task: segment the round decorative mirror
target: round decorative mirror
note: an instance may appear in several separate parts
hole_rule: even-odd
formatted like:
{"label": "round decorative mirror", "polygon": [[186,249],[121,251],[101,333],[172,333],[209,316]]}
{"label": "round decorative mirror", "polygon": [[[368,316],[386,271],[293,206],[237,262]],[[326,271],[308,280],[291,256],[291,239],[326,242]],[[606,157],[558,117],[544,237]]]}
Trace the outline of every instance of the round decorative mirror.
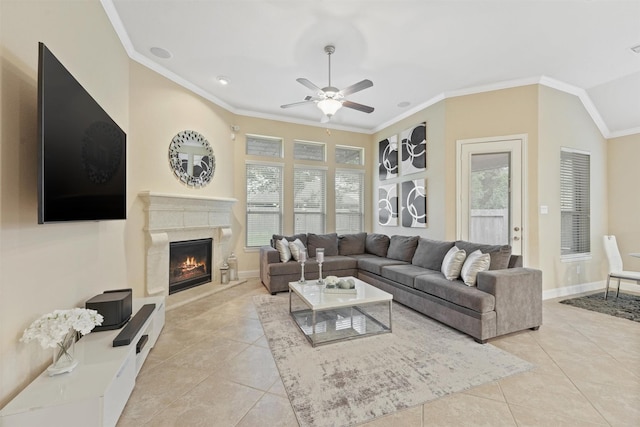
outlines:
{"label": "round decorative mirror", "polygon": [[207,185],[213,177],[215,170],[215,158],[213,150],[207,140],[202,135],[197,132],[189,130],[185,130],[180,132],[172,138],[169,148],[169,158],[170,164],[176,176],[187,185],[195,187],[201,187]]}

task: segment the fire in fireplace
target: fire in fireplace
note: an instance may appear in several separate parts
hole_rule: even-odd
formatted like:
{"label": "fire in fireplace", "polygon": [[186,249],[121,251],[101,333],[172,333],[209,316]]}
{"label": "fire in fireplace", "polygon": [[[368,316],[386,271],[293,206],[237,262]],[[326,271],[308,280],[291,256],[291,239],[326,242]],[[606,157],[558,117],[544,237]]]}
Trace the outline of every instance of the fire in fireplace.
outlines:
{"label": "fire in fireplace", "polygon": [[169,281],[169,295],[177,292],[210,282],[212,279],[212,238],[204,239],[175,242],[170,242]]}

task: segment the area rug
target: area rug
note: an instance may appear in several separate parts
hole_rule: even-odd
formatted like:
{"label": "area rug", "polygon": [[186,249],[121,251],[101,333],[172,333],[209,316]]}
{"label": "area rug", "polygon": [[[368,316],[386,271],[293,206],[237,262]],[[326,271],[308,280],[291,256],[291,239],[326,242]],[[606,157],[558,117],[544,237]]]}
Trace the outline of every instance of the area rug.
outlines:
{"label": "area rug", "polygon": [[559,302],[561,303],[622,318],[628,319],[636,322],[640,322],[640,295],[627,294],[621,292],[618,298],[615,297],[615,291],[609,293],[607,300],[604,299],[604,292],[564,300]]}
{"label": "area rug", "polygon": [[396,303],[393,306],[393,332],[312,348],[289,314],[288,296],[259,295],[253,299],[272,353],[300,426],[346,426],[360,423],[445,396],[531,369],[533,365],[489,344],[479,344],[469,337]]}

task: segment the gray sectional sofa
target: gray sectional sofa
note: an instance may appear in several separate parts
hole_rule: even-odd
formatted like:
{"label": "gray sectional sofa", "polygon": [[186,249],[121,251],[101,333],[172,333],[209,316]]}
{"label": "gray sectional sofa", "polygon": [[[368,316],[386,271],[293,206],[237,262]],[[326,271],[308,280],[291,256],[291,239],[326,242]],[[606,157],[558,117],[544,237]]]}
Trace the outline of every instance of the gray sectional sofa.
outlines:
{"label": "gray sectional sofa", "polygon": [[[309,280],[318,279],[318,264],[315,258],[317,248],[325,248],[325,260],[322,266],[323,278],[329,275],[342,276],[353,276],[392,294],[395,301],[470,335],[477,341],[483,343],[494,337],[526,329],[538,329],[542,322],[542,274],[540,270],[522,267],[522,257],[512,254],[509,246],[483,245],[465,241],[439,241],[413,236],[389,236],[373,233],[363,233],[344,235],[331,234],[319,235],[309,233],[292,236],[273,236],[272,245],[260,247],[260,273],[262,282],[271,294],[288,290],[288,283],[300,279],[301,267],[295,260],[281,261],[280,253],[275,248],[277,240],[284,238],[290,242],[298,238],[307,249],[309,258],[305,264],[305,278]],[[445,256],[454,245],[468,255],[477,250],[489,254],[490,263],[488,271],[480,271],[473,286],[466,285],[461,278],[448,280],[441,270]]]}

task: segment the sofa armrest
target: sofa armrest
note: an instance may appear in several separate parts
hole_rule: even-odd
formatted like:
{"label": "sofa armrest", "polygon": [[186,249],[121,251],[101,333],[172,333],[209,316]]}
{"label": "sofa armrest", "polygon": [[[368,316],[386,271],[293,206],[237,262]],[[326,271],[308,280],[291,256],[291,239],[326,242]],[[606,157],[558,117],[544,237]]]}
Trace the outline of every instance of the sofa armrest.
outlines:
{"label": "sofa armrest", "polygon": [[274,248],[270,246],[266,245],[260,247],[260,277],[263,283],[268,287],[269,285],[268,268],[268,264],[280,263],[280,255],[278,251]]}
{"label": "sofa armrest", "polygon": [[542,323],[542,271],[535,269],[518,267],[513,268],[480,272],[477,278],[477,286],[479,290],[492,294],[495,298],[495,308],[497,321],[496,330],[497,336],[529,328],[538,328]]}

